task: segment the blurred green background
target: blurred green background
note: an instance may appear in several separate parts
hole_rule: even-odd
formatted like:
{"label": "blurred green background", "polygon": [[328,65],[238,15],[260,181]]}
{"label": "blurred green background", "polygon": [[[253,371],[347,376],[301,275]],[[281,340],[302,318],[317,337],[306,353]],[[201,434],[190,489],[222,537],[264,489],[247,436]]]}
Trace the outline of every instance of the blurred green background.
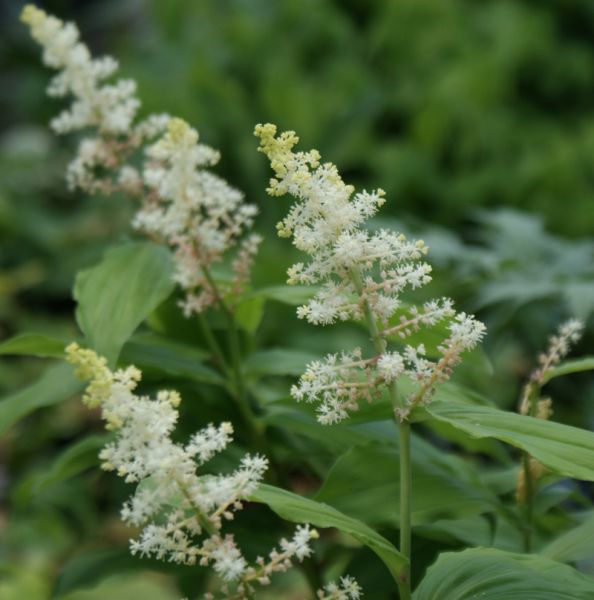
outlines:
{"label": "blurred green background", "polygon": [[[589,320],[594,306],[594,3],[590,0],[156,0],[54,1],[37,4],[66,20],[75,20],[95,54],[113,54],[120,62],[122,76],[137,80],[144,113],[165,112],[184,118],[200,131],[202,140],[223,152],[218,171],[260,207],[259,227],[267,237],[256,272],[257,283],[278,283],[292,257],[289,247],[274,240],[274,224],[289,206],[286,199],[267,198],[268,163],[255,151],[254,124],[269,121],[298,132],[304,148],[317,147],[358,188],[384,187],[389,199],[375,225],[396,227],[428,239],[437,279],[429,294],[447,294],[488,322],[490,334],[486,345],[496,376],[475,383],[496,396],[500,404],[513,407],[519,385],[553,327],[571,314]],[[89,198],[66,191],[63,174],[77,140],[55,138],[46,123],[64,104],[44,95],[51,72],[40,64],[40,51],[18,19],[22,2],[5,0],[0,5],[0,341],[22,331],[38,331],[68,337],[76,334],[70,288],[76,271],[97,261],[107,245],[129,238],[132,207],[122,198]],[[33,415],[0,442],[1,457],[7,466],[0,479],[11,483],[44,463],[35,457],[50,439],[56,451],[85,426],[83,412],[54,410]],[[100,526],[82,502],[78,515],[73,515],[67,497],[54,496],[50,521],[38,513],[11,530],[3,558],[23,552],[30,562],[30,540],[43,531],[58,562],[77,539],[72,524],[86,531]],[[314,331],[295,320],[289,311],[275,310],[261,331],[262,342],[274,344],[287,337],[287,328],[302,346],[340,347],[345,334]],[[558,409],[559,419],[589,427],[594,421],[594,387],[590,378],[579,376],[557,392],[577,399]],[[42,362],[5,357],[0,363],[0,390],[4,395],[35,379]],[[40,557],[41,568],[21,575],[43,591],[25,597],[43,598],[57,564]],[[590,330],[578,349],[586,353],[593,340]],[[10,599],[11,588],[0,585],[0,597]],[[126,537],[116,525],[106,536]]]}

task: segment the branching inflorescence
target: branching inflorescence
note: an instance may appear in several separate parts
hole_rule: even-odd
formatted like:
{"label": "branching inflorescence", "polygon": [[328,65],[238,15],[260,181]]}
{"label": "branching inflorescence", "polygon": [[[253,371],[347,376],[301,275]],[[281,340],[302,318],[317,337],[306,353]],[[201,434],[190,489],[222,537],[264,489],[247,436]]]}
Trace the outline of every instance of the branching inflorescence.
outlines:
{"label": "branching inflorescence", "polygon": [[[431,300],[419,308],[402,305],[401,294],[407,289],[420,288],[431,280],[431,267],[422,259],[428,249],[422,241],[408,241],[404,235],[383,229],[372,233],[362,228],[385,201],[383,189],[354,193],[354,187],[344,183],[334,164],[321,162],[318,151],[292,152],[299,139],[294,132],[277,133],[275,125],[257,125],[255,133],[260,139],[260,150],[269,158],[275,174],[268,189],[269,195],[278,196],[288,193],[298,200],[277,227],[280,237],[293,237],[294,246],[309,255],[309,263],[298,262],[288,270],[288,284],[316,284],[322,287],[309,302],[298,309],[298,316],[315,325],[326,325],[345,320],[366,320],[378,355],[364,360],[359,349],[339,357],[330,354],[324,362],[312,363],[291,392],[296,399],[319,403],[318,412],[320,422],[328,424],[341,421],[364,400],[369,400],[379,393],[377,384],[392,384],[403,374],[418,383],[415,392],[395,407],[400,419],[406,419],[413,406],[430,402],[435,384],[448,379],[462,352],[474,347],[484,336],[484,325],[465,313],[455,313],[450,299]],[[429,327],[448,319],[450,335],[439,347],[440,357],[436,362],[428,359],[424,346],[405,345],[401,351],[387,351],[387,336],[396,336],[404,342],[409,335],[421,327]],[[404,311],[397,323],[391,322],[397,311]]]}
{"label": "branching inflorescence", "polygon": [[[58,134],[84,130],[85,136],[79,143],[77,155],[67,169],[69,187],[93,194],[122,193],[141,202],[133,223],[135,228],[172,248],[176,267],[175,278],[186,294],[181,304],[186,315],[198,313],[218,301],[221,294],[230,299],[235,298],[249,277],[251,263],[261,239],[257,234],[243,235],[252,225],[258,209],[244,202],[243,194],[206,168],[218,163],[219,153],[208,146],[198,143],[198,133],[182,120],[163,114],[136,119],[140,106],[134,81],[121,79],[108,83],[118,70],[118,62],[111,57],[93,58],[89,50],[79,39],[79,31],[74,24],[64,22],[29,4],[23,11],[22,20],[29,25],[33,37],[42,46],[44,63],[59,71],[48,87],[48,94],[56,97],[73,96],[73,104],[50,123]],[[227,285],[215,286],[208,270],[235,247],[235,255],[231,262],[233,275]]]}
{"label": "branching inflorescence", "polygon": [[90,407],[99,407],[108,429],[116,431],[116,438],[103,449],[100,455],[104,469],[116,471],[126,482],[138,484],[135,494],[122,508],[122,518],[129,524],[142,528],[139,538],[131,541],[131,553],[189,565],[211,565],[226,585],[222,591],[225,598],[243,598],[252,593],[255,585],[267,585],[273,573],[286,571],[294,561],[301,561],[313,553],[309,542],[317,537],[317,532],[306,525],[298,526],[292,539],[282,539],[277,549],[249,564],[231,535],[222,533],[224,522],[231,519],[257,487],[269,465],[267,459],[258,455],[245,455],[237,469],[229,475],[199,475],[196,471],[231,443],[233,430],[231,423],[209,426],[193,435],[186,444],[175,443],[171,438],[178,418],[179,393],[172,391],[160,391],[154,399],[136,394],[135,390],[141,378],[141,372],[132,366],[112,372],[104,359],[90,350],[71,344],[67,349],[67,360],[75,366],[77,377],[90,381],[82,400]]}

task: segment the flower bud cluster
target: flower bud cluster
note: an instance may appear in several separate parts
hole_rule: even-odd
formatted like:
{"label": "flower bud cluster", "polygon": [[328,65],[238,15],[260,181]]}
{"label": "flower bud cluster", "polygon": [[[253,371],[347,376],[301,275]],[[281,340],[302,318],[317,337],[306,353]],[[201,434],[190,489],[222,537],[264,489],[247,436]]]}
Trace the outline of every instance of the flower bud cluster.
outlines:
{"label": "flower bud cluster", "polygon": [[570,319],[562,324],[556,333],[550,337],[547,351],[538,356],[539,367],[531,375],[530,380],[540,385],[544,385],[544,379],[548,370],[556,365],[569,353],[571,346],[581,339],[584,327],[584,323],[577,319]]}
{"label": "flower bud cluster", "polygon": [[[111,57],[93,59],[87,47],[79,41],[80,33],[74,24],[64,22],[29,4],[24,8],[21,19],[30,27],[33,38],[42,46],[44,63],[59,71],[48,88],[49,95],[73,97],[73,104],[51,123],[58,134],[79,130],[95,131],[81,140],[76,156],[67,169],[68,186],[93,194],[121,193],[138,201],[141,205],[132,225],[150,237],[166,244],[173,250],[176,281],[186,293],[181,305],[186,316],[200,312],[224,297],[235,298],[249,279],[252,260],[262,239],[257,235],[243,236],[253,223],[257,208],[244,202],[243,194],[207,169],[219,161],[219,152],[198,142],[198,133],[181,119],[172,119],[167,114],[152,115],[141,121],[134,119],[141,103],[136,96],[136,83],[128,79],[106,83],[117,71],[118,63]],[[233,274],[229,283],[216,290],[207,271],[233,249],[237,252],[230,260]]]}
{"label": "flower bud cluster", "polygon": [[317,591],[317,600],[359,600],[363,595],[361,588],[355,579],[350,576],[342,576],[337,584],[333,582],[325,586],[324,590]]}
{"label": "flower bud cluster", "polygon": [[132,367],[111,372],[104,358],[73,343],[66,348],[67,360],[76,367],[76,376],[90,381],[83,399],[88,406],[99,408],[108,428],[116,432],[115,440],[104,447],[100,454],[104,469],[115,471],[128,482],[138,484],[134,495],[124,504],[121,514],[124,521],[142,529],[137,539],[131,540],[131,553],[182,564],[211,566],[225,583],[225,597],[241,599],[252,593],[254,584],[267,585],[273,573],[286,571],[294,560],[301,561],[311,554],[310,540],[317,538],[317,532],[306,525],[298,527],[292,540],[282,539],[278,550],[274,548],[267,558],[260,557],[252,564],[248,563],[231,535],[221,534],[224,522],[232,519],[261,481],[268,465],[267,459],[258,455],[244,455],[237,470],[227,475],[197,475],[197,468],[204,465],[232,441],[233,428],[231,424],[210,425],[194,434],[185,445],[171,439],[178,419],[179,393],[161,390],[154,399],[136,394],[135,390],[141,378],[140,370]]}

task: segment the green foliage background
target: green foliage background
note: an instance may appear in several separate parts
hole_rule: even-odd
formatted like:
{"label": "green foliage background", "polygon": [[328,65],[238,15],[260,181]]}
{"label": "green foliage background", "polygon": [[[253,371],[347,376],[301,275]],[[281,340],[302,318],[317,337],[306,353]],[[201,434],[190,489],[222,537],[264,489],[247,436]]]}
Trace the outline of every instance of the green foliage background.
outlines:
{"label": "green foliage background", "polygon": [[[488,322],[490,334],[486,346],[495,377],[488,378],[489,369],[464,375],[502,406],[513,407],[519,385],[554,325],[572,313],[588,320],[594,305],[594,4],[589,0],[449,0],[109,0],[78,2],[55,0],[38,4],[64,19],[77,21],[85,40],[96,53],[110,53],[119,59],[123,76],[137,79],[144,112],[166,112],[184,118],[199,130],[204,142],[222,150],[219,172],[262,208],[258,226],[267,237],[256,273],[258,285],[278,283],[291,259],[289,248],[274,240],[274,224],[287,207],[286,200],[266,197],[268,165],[255,150],[254,123],[268,121],[298,131],[304,148],[315,147],[359,188],[384,187],[389,199],[378,222],[425,235],[437,273],[430,295],[447,294]],[[76,271],[96,263],[107,245],[132,237],[128,223],[133,208],[122,198],[88,198],[66,191],[62,175],[76,141],[53,137],[46,124],[62,105],[44,95],[50,72],[40,65],[39,52],[17,19],[22,3],[7,1],[0,8],[0,340],[22,331],[37,331],[68,339],[78,334],[73,319],[72,285]],[[127,537],[111,508],[127,493],[99,472],[34,493],[36,477],[80,433],[98,426],[74,403],[36,413],[1,438],[5,507],[17,515],[3,537],[0,558],[8,584],[0,584],[0,598],[44,598],[75,545],[103,534],[106,544],[122,545]],[[321,332],[297,322],[291,307],[271,305],[257,335],[269,346],[290,338],[299,350],[320,353],[351,345],[357,334],[345,327]],[[554,386],[556,395],[575,398],[557,409],[556,419],[591,428],[594,418],[594,385],[586,374]],[[10,357],[0,362],[0,391],[7,394],[35,380],[44,364],[35,360]],[[161,599],[159,591],[126,591],[107,582],[97,596],[139,593]],[[96,447],[82,449],[80,459],[92,465]],[[98,501],[112,517],[106,530],[104,516],[93,510]],[[592,345],[590,330],[580,348]],[[73,510],[72,493],[80,499]]]}

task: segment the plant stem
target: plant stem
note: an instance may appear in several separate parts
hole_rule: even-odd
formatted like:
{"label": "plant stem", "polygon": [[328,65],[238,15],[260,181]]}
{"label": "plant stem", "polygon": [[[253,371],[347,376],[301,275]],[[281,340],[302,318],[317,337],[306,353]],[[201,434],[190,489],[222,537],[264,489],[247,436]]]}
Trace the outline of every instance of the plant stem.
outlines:
{"label": "plant stem", "polygon": [[235,401],[236,406],[249,430],[251,436],[258,447],[262,449],[262,430],[249,404],[241,367],[241,355],[239,337],[233,314],[225,302],[209,270],[204,266],[202,270],[206,280],[213,290],[217,303],[227,322],[227,330],[231,362],[231,370],[227,365],[219,346],[211,332],[212,343],[207,339],[214,350],[215,356],[218,360],[223,362],[227,376],[232,375],[235,391],[232,395]]}
{"label": "plant stem", "polygon": [[411,596],[410,579],[411,537],[412,482],[412,473],[410,451],[410,434],[411,430],[410,423],[405,420],[400,422],[399,428],[400,438],[399,440],[400,448],[400,552],[410,561],[403,569],[401,573],[401,583],[399,587],[400,596],[400,600],[410,600]]}
{"label": "plant stem", "polygon": [[[395,420],[398,422],[400,451],[399,455],[400,469],[400,545],[399,552],[409,561],[401,571],[397,581],[399,592],[400,600],[411,600],[410,576],[411,546],[411,517],[412,495],[412,474],[410,448],[410,422],[398,419],[394,413]],[[351,278],[356,289],[363,302],[364,315],[375,349],[378,354],[384,353],[387,345],[385,340],[381,336],[372,309],[365,297],[362,280],[359,272],[354,268],[351,272]],[[394,380],[388,387],[393,408],[400,406],[396,382]]]}
{"label": "plant stem", "polygon": [[[524,477],[524,517],[525,521],[523,525],[523,539],[524,551],[529,554],[532,550],[532,536],[534,525],[534,499],[536,482],[533,480],[530,465],[531,455],[525,451],[522,454],[522,465]],[[536,417],[538,409],[538,399],[540,395],[540,387],[531,382],[529,389],[529,416]]]}
{"label": "plant stem", "polygon": [[533,513],[533,505],[534,489],[530,467],[530,456],[527,452],[523,452],[522,458],[522,462],[524,474],[524,491],[525,513],[525,522],[523,528],[524,551],[530,554],[532,547]]}
{"label": "plant stem", "polygon": [[220,346],[202,313],[198,313],[198,320],[204,336],[209,347],[213,355],[215,362],[219,368],[225,375],[230,376],[230,370]]}

